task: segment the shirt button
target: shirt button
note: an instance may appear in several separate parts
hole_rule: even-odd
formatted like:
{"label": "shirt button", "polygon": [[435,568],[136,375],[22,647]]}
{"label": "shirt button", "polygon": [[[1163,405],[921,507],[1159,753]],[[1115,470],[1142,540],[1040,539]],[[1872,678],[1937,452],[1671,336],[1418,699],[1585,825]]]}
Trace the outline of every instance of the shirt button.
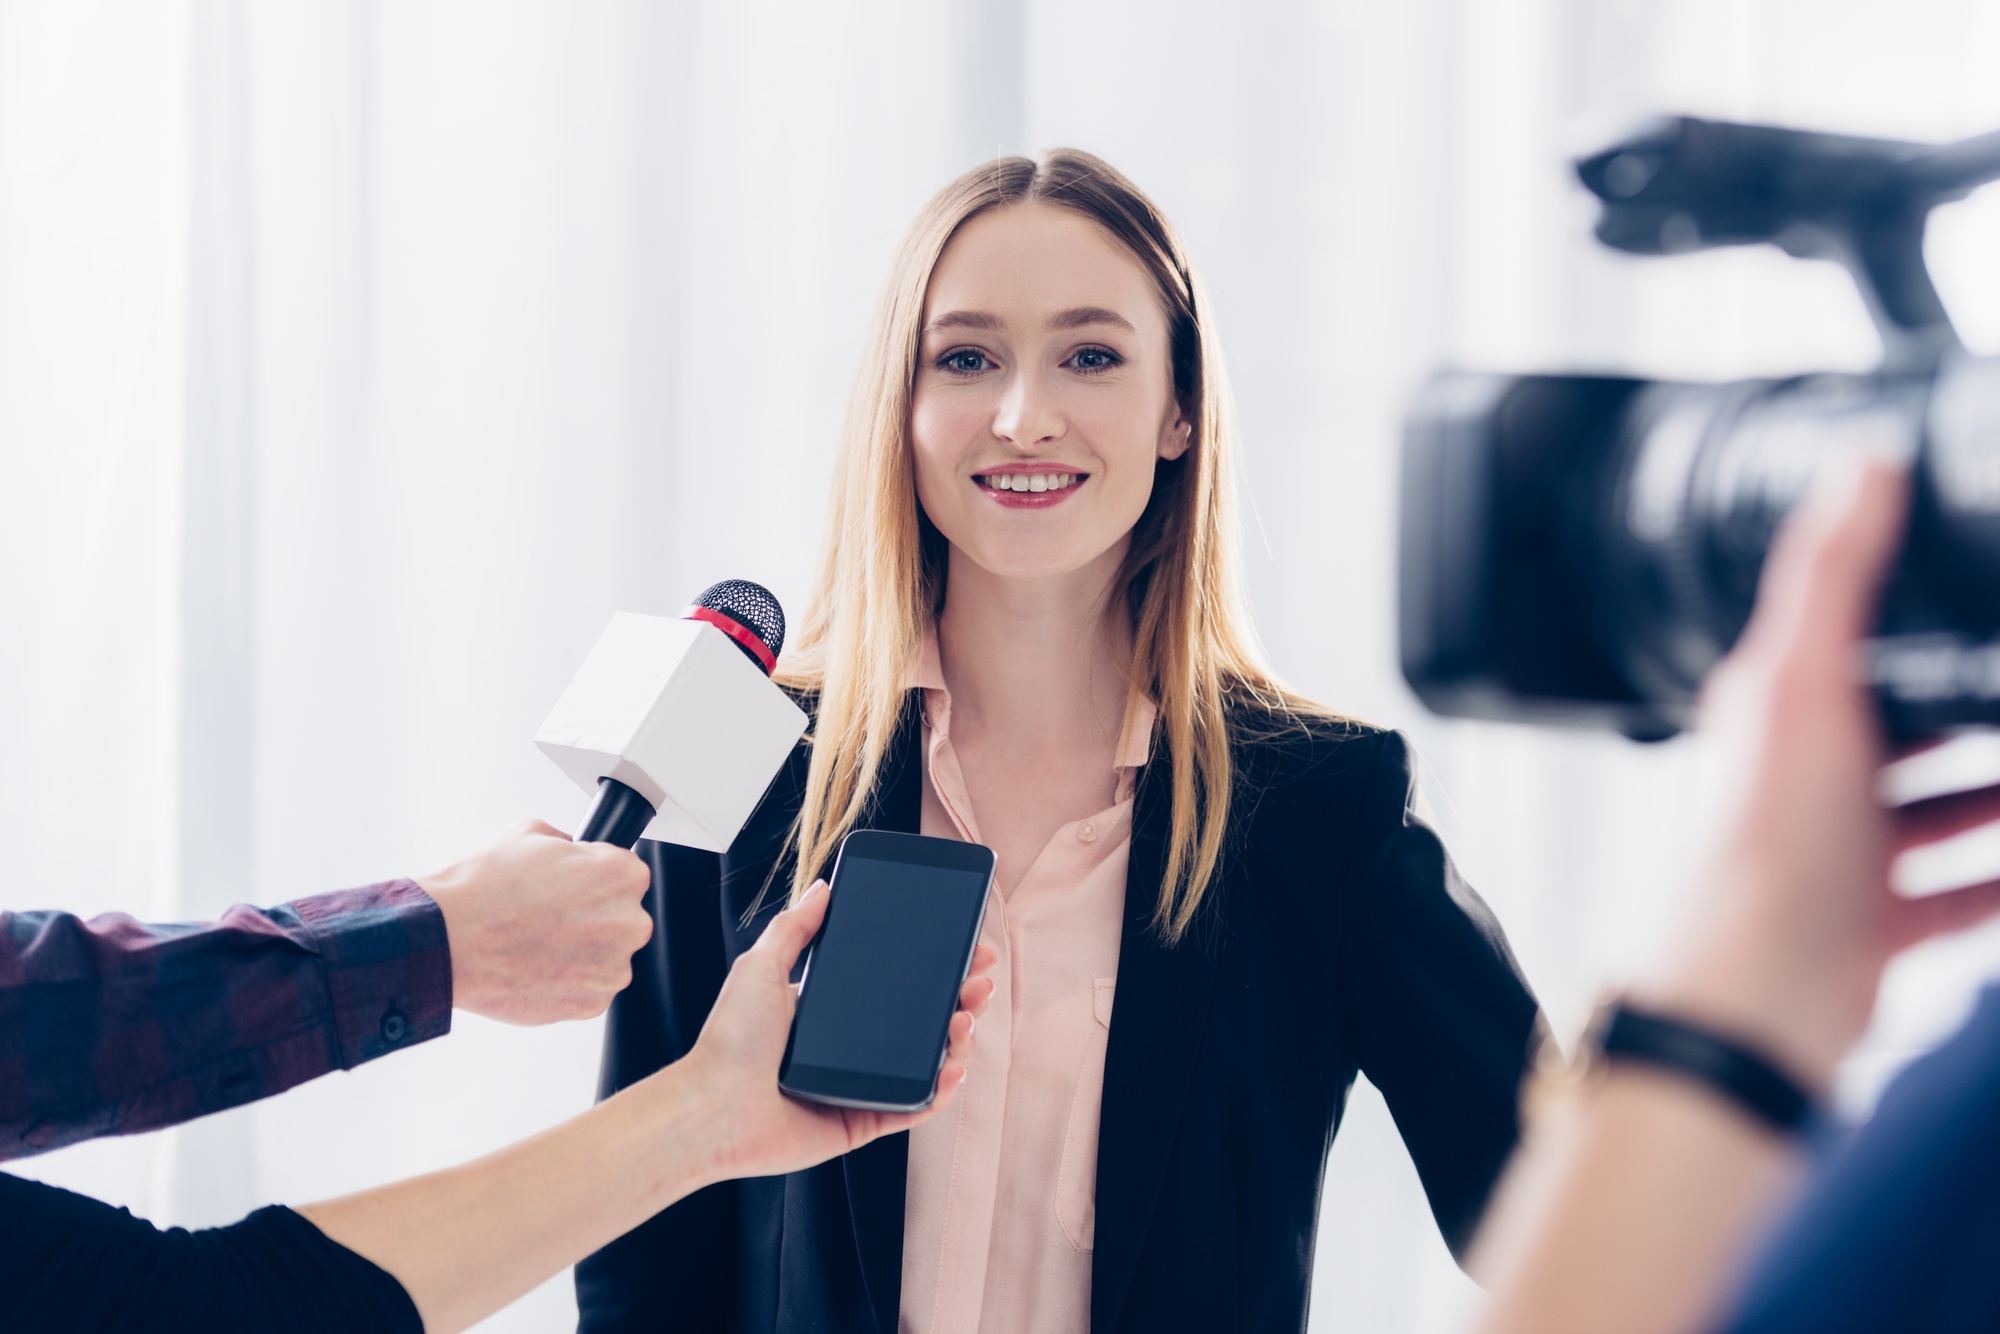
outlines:
{"label": "shirt button", "polygon": [[1080,840],[1087,843],[1095,840],[1098,831],[1094,821],[1086,820],[1078,828],[1077,835]]}
{"label": "shirt button", "polygon": [[380,1032],[383,1039],[390,1044],[399,1043],[408,1033],[408,1022],[399,1011],[391,1010],[383,1018],[380,1025]]}

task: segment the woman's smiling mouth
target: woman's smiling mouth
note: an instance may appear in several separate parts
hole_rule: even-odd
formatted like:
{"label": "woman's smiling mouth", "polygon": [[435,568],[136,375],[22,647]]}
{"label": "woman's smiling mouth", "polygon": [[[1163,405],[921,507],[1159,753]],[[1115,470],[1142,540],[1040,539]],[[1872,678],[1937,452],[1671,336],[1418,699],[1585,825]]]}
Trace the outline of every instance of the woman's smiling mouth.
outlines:
{"label": "woman's smiling mouth", "polygon": [[1010,508],[1045,508],[1067,498],[1090,475],[1079,471],[1070,471],[1058,465],[1009,465],[992,471],[974,474],[973,479],[977,486],[997,503]]}

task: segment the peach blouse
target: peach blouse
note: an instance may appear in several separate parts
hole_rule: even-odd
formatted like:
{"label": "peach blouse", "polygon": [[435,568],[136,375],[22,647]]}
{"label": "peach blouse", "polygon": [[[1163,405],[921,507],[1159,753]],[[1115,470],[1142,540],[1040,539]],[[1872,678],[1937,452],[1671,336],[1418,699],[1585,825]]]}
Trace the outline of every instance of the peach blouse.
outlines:
{"label": "peach blouse", "polygon": [[[1104,811],[1060,828],[1009,894],[994,888],[981,937],[999,951],[995,994],[979,1025],[966,1083],[954,1106],[910,1133],[899,1333],[917,1334],[1085,1334],[1089,1324],[1096,1154],[1105,1052],[1115,987],[1137,771],[1147,760],[1155,709],[1137,695],[1128,705]],[[923,835],[979,841],[978,826],[950,738],[950,710],[933,635],[920,657],[911,685],[925,689]]]}

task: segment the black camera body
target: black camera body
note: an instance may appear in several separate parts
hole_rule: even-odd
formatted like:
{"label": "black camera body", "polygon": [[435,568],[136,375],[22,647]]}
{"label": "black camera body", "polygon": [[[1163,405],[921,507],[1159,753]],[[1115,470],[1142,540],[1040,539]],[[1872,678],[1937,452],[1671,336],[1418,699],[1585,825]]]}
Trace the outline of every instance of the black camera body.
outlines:
{"label": "black camera body", "polygon": [[1905,740],[2000,720],[2000,360],[1965,355],[1924,268],[1921,237],[1929,209],[2000,173],[2000,133],[1940,147],[1683,119],[1660,122],[1577,165],[1580,178],[1605,202],[1598,238],[1633,253],[1674,253],[1721,244],[1776,243],[1795,255],[1838,260],[1854,275],[1885,344],[1884,368],[1872,375],[1826,374],[1719,384],[1670,383],[1612,376],[1439,373],[1421,391],[1406,420],[1402,490],[1401,651],[1404,673],[1425,704],[1443,715],[1614,728],[1640,740],[1664,739],[1686,726],[1702,679],[1736,640],[1749,616],[1763,559],[1779,523],[1817,475],[1860,452],[1905,461],[1912,470],[1912,507],[1905,546],[1885,595],[1869,667],[1890,733]]}

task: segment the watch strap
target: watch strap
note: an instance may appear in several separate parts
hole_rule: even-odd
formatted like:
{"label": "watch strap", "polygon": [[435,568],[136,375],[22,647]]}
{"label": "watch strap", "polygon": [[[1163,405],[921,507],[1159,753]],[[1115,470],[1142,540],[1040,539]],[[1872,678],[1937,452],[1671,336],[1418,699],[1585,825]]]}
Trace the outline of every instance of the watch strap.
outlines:
{"label": "watch strap", "polygon": [[1774,1130],[1787,1134],[1799,1134],[1813,1121],[1816,1102],[1802,1086],[1756,1049],[1695,1023],[1635,1007],[1622,999],[1608,1004],[1594,1025],[1595,1043],[1604,1060],[1612,1065],[1628,1062],[1665,1070],[1702,1084]]}

